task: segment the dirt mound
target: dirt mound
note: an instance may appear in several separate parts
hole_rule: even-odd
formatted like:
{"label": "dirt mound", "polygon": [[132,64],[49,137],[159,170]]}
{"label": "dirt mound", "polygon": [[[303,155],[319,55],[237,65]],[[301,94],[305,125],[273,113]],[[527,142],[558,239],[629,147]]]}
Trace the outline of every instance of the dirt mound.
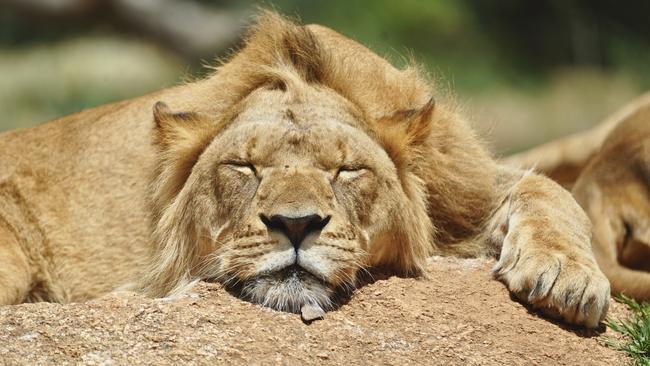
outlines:
{"label": "dirt mound", "polygon": [[[487,261],[434,258],[430,262],[431,276],[425,280],[398,278],[381,279],[358,290],[351,300],[337,311],[328,313],[324,319],[307,325],[297,315],[277,312],[239,300],[215,284],[200,283],[188,296],[175,300],[153,300],[130,293],[115,293],[91,302],[64,305],[44,303],[0,307],[0,364],[65,364],[120,365],[155,364],[159,365],[228,363],[233,364],[416,364],[500,365],[505,364],[568,364],[613,365],[626,363],[625,355],[603,346],[602,337],[613,336],[611,332],[577,330],[547,320],[529,311],[522,305],[512,301],[503,285],[491,279],[488,271],[491,263]],[[620,316],[625,312],[621,305],[612,303],[611,314]]]}

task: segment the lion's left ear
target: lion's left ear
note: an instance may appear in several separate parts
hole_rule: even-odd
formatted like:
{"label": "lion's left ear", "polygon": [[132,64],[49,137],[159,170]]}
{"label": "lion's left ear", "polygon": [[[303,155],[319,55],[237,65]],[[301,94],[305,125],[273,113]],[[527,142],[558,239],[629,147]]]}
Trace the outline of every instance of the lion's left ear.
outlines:
{"label": "lion's left ear", "polygon": [[380,143],[401,172],[409,163],[414,161],[421,151],[421,149],[426,143],[431,133],[432,127],[432,118],[435,107],[435,103],[433,98],[419,108],[400,110],[380,119],[377,123],[377,133]]}
{"label": "lion's left ear", "polygon": [[157,102],[153,108],[153,115],[155,123],[154,136],[154,143],[159,148],[155,195],[154,199],[157,206],[164,207],[178,194],[185,183],[199,157],[217,134],[217,124],[209,118],[193,112],[174,113],[164,102]]}

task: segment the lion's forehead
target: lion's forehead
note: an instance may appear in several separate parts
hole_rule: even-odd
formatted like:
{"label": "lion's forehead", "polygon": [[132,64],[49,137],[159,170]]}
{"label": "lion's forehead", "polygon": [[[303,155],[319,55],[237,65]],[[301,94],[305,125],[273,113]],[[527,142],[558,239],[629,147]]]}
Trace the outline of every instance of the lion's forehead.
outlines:
{"label": "lion's forehead", "polygon": [[232,128],[223,138],[231,150],[242,158],[262,164],[276,165],[295,163],[319,164],[326,168],[332,168],[349,160],[359,160],[382,152],[380,146],[361,130],[335,117],[324,115],[317,119],[305,120],[298,122],[287,119],[275,119],[262,115],[257,118],[242,121]]}

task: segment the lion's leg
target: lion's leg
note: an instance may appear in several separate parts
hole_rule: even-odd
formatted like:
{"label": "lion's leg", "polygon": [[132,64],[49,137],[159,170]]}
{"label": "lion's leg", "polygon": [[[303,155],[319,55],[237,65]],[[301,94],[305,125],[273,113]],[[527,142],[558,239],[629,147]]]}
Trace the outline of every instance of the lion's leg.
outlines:
{"label": "lion's leg", "polygon": [[646,301],[650,300],[650,273],[628,268],[615,261],[604,262],[599,259],[599,264],[610,281],[612,285],[612,293],[618,295],[624,295],[639,301]]}
{"label": "lion's leg", "polygon": [[589,180],[584,184],[579,184],[575,193],[576,198],[585,209],[593,224],[593,252],[600,267],[610,281],[613,294],[622,294],[640,301],[650,300],[650,273],[647,272],[650,266],[650,204],[647,197],[647,187],[638,184],[634,185],[627,184],[620,188],[616,186],[605,194],[597,184]]}
{"label": "lion's leg", "polygon": [[493,272],[518,298],[550,315],[571,323],[594,327],[604,318],[608,307],[610,291],[608,282],[596,263],[590,247],[590,222],[584,212],[568,192],[546,177],[526,173],[512,188],[503,206],[495,216],[492,223],[502,235],[500,256]]}
{"label": "lion's leg", "polygon": [[23,302],[26,298],[30,290],[32,280],[30,266],[27,258],[11,232],[0,226],[0,304],[15,304]]}
{"label": "lion's leg", "polygon": [[[597,215],[599,216],[591,216],[594,224],[594,235],[593,246],[595,256],[599,265],[611,283],[613,294],[622,294],[640,301],[650,300],[650,272],[630,268],[622,263],[624,257],[632,257],[636,263],[645,262],[646,266],[650,261],[650,256],[647,255],[647,251],[636,250],[623,256],[619,251],[629,251],[629,248],[617,248],[621,246],[650,246],[650,236],[641,234],[638,227],[629,222],[624,223],[615,216]],[[647,223],[641,229],[648,229]],[[625,241],[634,241],[634,243],[625,243]]]}

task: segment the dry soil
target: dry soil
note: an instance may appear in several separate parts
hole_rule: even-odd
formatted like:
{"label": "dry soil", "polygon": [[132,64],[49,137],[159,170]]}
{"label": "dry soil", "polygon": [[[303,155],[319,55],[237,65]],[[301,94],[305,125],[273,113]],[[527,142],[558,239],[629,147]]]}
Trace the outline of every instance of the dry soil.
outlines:
{"label": "dry soil", "polygon": [[[431,273],[428,279],[397,278],[377,275],[375,282],[361,287],[340,310],[327,313],[325,319],[305,324],[298,315],[277,312],[239,300],[216,284],[200,283],[186,296],[173,300],[150,299],[126,292],[111,294],[90,302],[63,305],[48,303],[0,306],[0,364],[12,365],[35,364],[137,365],[268,364],[412,365],[416,364],[467,365],[619,365],[628,362],[624,355],[605,346],[602,338],[614,336],[610,330],[584,331],[547,320],[512,300],[503,285],[490,277],[490,261],[432,258],[429,265]],[[612,302],[610,315],[625,316],[623,306]]]}

